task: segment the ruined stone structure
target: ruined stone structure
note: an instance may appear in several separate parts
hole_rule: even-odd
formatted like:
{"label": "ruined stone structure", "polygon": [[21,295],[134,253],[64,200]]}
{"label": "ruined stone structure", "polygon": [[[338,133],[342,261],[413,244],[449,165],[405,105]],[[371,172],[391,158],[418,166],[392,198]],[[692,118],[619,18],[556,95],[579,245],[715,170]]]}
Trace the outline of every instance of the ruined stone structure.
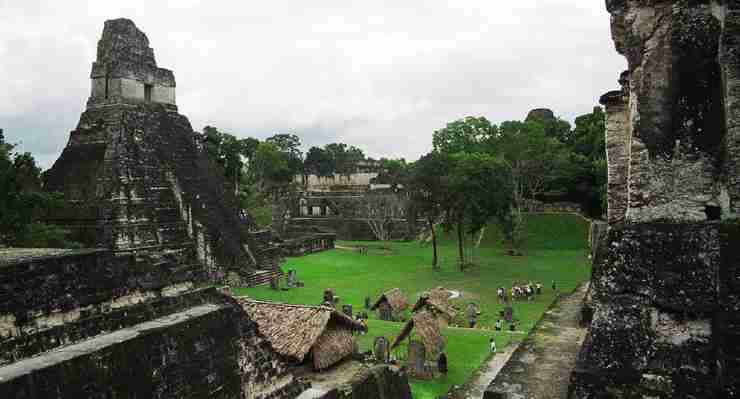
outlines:
{"label": "ruined stone structure", "polygon": [[175,80],[172,71],[158,67],[147,38],[129,19],[106,21],[91,74],[92,90],[85,110],[65,149],[46,176],[46,189],[63,193],[68,208],[48,217],[55,223],[73,231],[76,240],[86,245],[108,248],[121,257],[133,256],[134,264],[153,264],[160,268],[189,274],[194,281],[230,276],[231,283],[247,278],[256,269],[276,269],[280,253],[270,250],[270,244],[249,233],[239,218],[232,193],[224,189],[223,176],[207,158],[187,118],[177,112],[175,101]]}
{"label": "ruined stone structure", "polygon": [[296,399],[411,399],[412,397],[407,374],[395,366],[377,365],[370,367],[362,367],[348,379],[328,377],[332,382],[323,384],[305,391]]}
{"label": "ruined stone structure", "polygon": [[[252,272],[259,266],[277,267],[279,251],[268,232],[249,232],[243,227],[219,173],[202,153],[187,119],[176,112],[173,73],[157,67],[146,37],[129,19],[106,21],[92,75],[93,87],[88,106],[62,155],[47,176],[47,189],[64,192],[68,208],[48,218],[72,230],[77,240],[98,248],[78,250],[0,248],[0,399],[155,398],[294,399],[310,389],[310,381],[298,375],[295,360],[279,352],[238,301],[214,288],[201,288],[219,274],[249,282],[266,274]],[[392,388],[410,398],[406,375],[377,368],[332,397],[374,398]],[[326,349],[320,365],[334,364],[337,354]],[[341,335],[346,342],[351,333]]]}
{"label": "ruined stone structure", "polygon": [[195,289],[184,275],[157,270],[156,265],[131,267],[110,250],[5,250],[0,256],[0,397],[17,399],[154,397],[169,398],[240,398],[285,399],[297,397],[309,385],[294,377],[290,361],[274,351],[239,304],[213,288]]}
{"label": "ruined stone structure", "polygon": [[529,111],[525,119],[527,122],[535,120],[546,121],[555,120],[556,118],[554,113],[551,109],[545,108],[537,108]]}
{"label": "ruined stone structure", "polygon": [[[386,202],[394,204],[389,228],[392,239],[400,239],[411,238],[417,233],[422,222],[416,221],[413,215],[407,215],[406,203],[404,193],[396,193],[384,188],[371,190],[370,185],[363,185],[350,190],[314,191],[303,191],[297,197],[282,205],[278,213],[283,215],[287,212],[290,216],[283,229],[283,234],[287,237],[299,237],[315,233],[334,233],[338,239],[347,240],[373,240],[377,239],[368,223],[364,218],[365,207],[368,200],[373,200],[371,196],[382,196]],[[276,215],[273,219],[274,226],[280,218]],[[408,217],[415,220],[409,224]]]}
{"label": "ruined stone structure", "polygon": [[313,174],[305,176],[294,176],[295,183],[305,187],[306,191],[343,191],[364,190],[367,188],[382,188],[388,186],[376,184],[375,181],[381,170],[381,162],[370,159],[358,161],[354,168],[354,173],[347,174],[335,173],[329,176],[320,176]]}
{"label": "ruined stone structure", "polygon": [[[407,215],[407,201],[402,189],[397,190],[382,180],[381,162],[370,159],[358,162],[353,174],[335,174],[331,176],[320,176],[312,175],[295,177],[295,183],[302,186],[303,190],[274,204],[272,228],[284,239],[311,239],[319,233],[331,233],[341,240],[374,240],[378,239],[365,218],[367,202],[378,201],[381,197],[383,202],[391,204],[392,212],[391,220],[389,225],[393,239],[412,238],[419,230],[419,222],[411,215]],[[409,223],[409,217],[415,220]]]}
{"label": "ruined stone structure", "polygon": [[740,3],[720,1],[679,1],[607,0],[607,7],[612,16],[612,33],[617,50],[626,57],[630,69],[619,78],[623,89],[602,96],[607,115],[608,198],[608,230],[595,257],[591,291],[593,319],[572,378],[571,398],[732,398],[740,396],[740,261],[738,212],[740,207],[740,102]]}

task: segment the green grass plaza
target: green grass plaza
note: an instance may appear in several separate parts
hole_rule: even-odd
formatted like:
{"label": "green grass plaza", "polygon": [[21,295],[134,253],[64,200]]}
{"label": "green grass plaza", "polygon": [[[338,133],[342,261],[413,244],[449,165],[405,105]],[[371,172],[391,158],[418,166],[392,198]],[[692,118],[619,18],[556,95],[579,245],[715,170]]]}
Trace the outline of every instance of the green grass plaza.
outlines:
{"label": "green grass plaza", "polygon": [[[514,340],[521,341],[534,326],[559,293],[570,292],[580,283],[588,279],[590,274],[587,245],[588,221],[579,215],[563,214],[540,214],[527,217],[527,238],[524,256],[510,256],[505,254],[499,229],[495,226],[488,226],[481,237],[475,237],[481,243],[472,250],[473,263],[460,272],[457,260],[457,244],[454,232],[438,234],[439,267],[436,271],[431,268],[432,248],[429,242],[393,242],[388,251],[375,242],[338,242],[337,247],[366,246],[366,253],[344,249],[336,249],[303,257],[287,258],[283,270],[294,269],[305,287],[274,291],[267,286],[234,289],[234,295],[246,295],[255,299],[297,304],[321,305],[324,290],[330,287],[340,298],[339,306],[350,303],[355,311],[368,311],[368,334],[357,336],[361,351],[371,350],[375,337],[384,336],[392,342],[403,326],[403,322],[390,322],[379,320],[374,312],[365,309],[365,297],[375,301],[382,293],[393,288],[399,288],[412,305],[423,291],[439,286],[459,292],[460,296],[450,301],[459,310],[452,324],[442,332],[446,340],[445,352],[448,358],[449,370],[448,375],[437,375],[431,380],[410,380],[414,398],[434,398],[447,392],[452,385],[463,385],[490,356],[489,339],[493,337],[500,351]],[[531,282],[542,283],[542,292],[531,301],[521,300],[513,302],[516,332],[510,332],[507,324],[502,332],[494,331],[494,325],[504,307],[495,294],[498,287],[509,289],[514,285],[523,285]],[[464,322],[464,309],[472,301],[481,310],[476,327],[470,330]],[[390,353],[398,359],[406,355],[402,344]],[[557,290],[551,289],[553,280]]]}

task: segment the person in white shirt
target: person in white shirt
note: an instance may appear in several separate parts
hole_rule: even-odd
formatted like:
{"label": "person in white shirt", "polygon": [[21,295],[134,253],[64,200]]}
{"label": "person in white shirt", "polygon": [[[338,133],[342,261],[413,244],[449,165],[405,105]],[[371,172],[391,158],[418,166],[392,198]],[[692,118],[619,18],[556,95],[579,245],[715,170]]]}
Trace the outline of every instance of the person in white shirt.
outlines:
{"label": "person in white shirt", "polygon": [[490,351],[495,354],[497,349],[496,346],[496,342],[495,344],[494,338],[490,338]]}

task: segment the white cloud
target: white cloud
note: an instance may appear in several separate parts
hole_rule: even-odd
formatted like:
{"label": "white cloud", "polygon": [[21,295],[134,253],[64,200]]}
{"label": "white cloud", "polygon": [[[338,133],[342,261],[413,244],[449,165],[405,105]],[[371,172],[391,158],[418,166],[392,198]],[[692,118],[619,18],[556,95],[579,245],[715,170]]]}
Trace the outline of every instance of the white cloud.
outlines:
{"label": "white cloud", "polygon": [[521,0],[516,2],[478,1],[451,2],[430,0],[407,2],[330,1],[308,2],[273,0],[269,2],[195,1],[142,1],[110,2],[0,0],[0,119],[9,141],[21,142],[22,149],[33,152],[46,168],[60,153],[83,108],[89,92],[89,71],[104,19],[130,17],[148,36],[160,66],[174,70],[178,85],[179,110],[189,118],[197,130],[209,123],[241,136],[265,137],[277,132],[296,132],[306,144],[319,145],[339,140],[364,148],[369,155],[417,157],[430,149],[432,132],[447,122],[468,115],[483,115],[494,121],[523,118],[531,107],[549,107],[568,120],[590,111],[600,94],[616,87],[616,77],[626,64],[614,51],[609,32],[609,18],[602,3],[579,0]]}

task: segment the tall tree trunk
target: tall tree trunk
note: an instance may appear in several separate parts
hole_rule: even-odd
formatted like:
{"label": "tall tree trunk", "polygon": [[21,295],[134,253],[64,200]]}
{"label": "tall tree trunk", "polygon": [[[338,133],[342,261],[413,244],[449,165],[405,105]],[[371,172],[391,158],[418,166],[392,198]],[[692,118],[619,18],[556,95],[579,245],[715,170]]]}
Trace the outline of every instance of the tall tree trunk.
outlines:
{"label": "tall tree trunk", "polygon": [[463,245],[464,240],[463,225],[462,221],[458,221],[457,227],[458,239],[459,264],[459,265],[461,272],[464,268],[464,243]]}
{"label": "tall tree trunk", "polygon": [[437,245],[437,241],[435,227],[433,221],[431,217],[427,217],[427,221],[430,229],[432,239],[433,249],[433,257],[432,264],[434,270],[438,269],[438,260]]}

